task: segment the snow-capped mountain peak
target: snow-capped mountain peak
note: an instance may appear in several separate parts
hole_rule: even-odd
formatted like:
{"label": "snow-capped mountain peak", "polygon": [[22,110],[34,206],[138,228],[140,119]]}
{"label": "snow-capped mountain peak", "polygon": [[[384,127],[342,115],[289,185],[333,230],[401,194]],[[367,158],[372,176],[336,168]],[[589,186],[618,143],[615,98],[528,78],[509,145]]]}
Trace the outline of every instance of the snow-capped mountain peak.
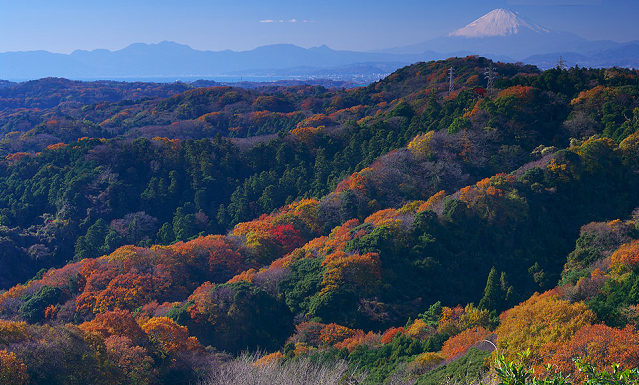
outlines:
{"label": "snow-capped mountain peak", "polygon": [[507,36],[520,33],[525,30],[528,30],[540,34],[544,34],[551,33],[551,30],[526,20],[519,14],[506,9],[495,9],[464,27],[449,34],[448,36],[454,36],[470,38],[492,37],[499,36]]}

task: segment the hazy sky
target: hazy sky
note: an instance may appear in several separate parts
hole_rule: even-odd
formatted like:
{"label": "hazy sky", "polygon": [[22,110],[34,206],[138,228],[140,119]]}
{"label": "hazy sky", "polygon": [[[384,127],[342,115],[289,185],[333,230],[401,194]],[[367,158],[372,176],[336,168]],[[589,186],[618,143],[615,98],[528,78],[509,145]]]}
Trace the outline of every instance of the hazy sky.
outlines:
{"label": "hazy sky", "polygon": [[639,12],[639,0],[344,0],[102,0],[0,0],[0,52],[39,50],[68,53],[76,49],[100,49],[119,50],[134,42],[155,43],[165,40],[174,41],[201,50],[246,50],[268,44],[289,43],[308,48],[325,44],[332,48],[362,51],[413,44],[452,32],[495,8],[508,8],[545,27],[574,33],[590,40],[608,39],[623,42],[639,39],[637,19]]}

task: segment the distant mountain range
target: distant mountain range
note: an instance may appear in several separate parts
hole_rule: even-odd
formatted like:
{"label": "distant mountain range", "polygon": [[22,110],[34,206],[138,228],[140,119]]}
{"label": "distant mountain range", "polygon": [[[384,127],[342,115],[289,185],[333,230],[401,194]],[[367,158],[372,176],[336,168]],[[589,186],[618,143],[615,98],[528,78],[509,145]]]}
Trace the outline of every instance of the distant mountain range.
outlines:
{"label": "distant mountain range", "polygon": [[[361,66],[365,64],[367,74],[381,73],[386,74],[397,68],[416,61],[436,59],[439,55],[432,53],[409,54],[368,53],[348,51],[337,51],[324,46],[306,49],[290,44],[283,44],[264,46],[248,51],[236,52],[228,50],[216,52],[195,50],[188,46],[172,42],[165,41],[157,44],[135,43],[121,50],[111,52],[103,49],[90,51],[76,51],[68,55],[41,51],[0,53],[0,78],[9,80],[20,79],[33,79],[52,76],[76,79],[167,77],[177,78],[192,77],[206,77],[235,74],[242,75],[261,74],[266,77],[276,72],[281,78],[283,69],[289,69],[287,76],[314,76],[313,72],[319,71],[323,77],[327,69],[334,68],[336,73],[356,74],[361,73]],[[356,69],[347,69],[355,65]],[[385,63],[392,63],[390,67]]]}
{"label": "distant mountain range", "polygon": [[460,29],[443,36],[417,44],[371,52],[362,52],[334,50],[324,45],[307,49],[289,44],[268,45],[247,51],[198,51],[186,45],[166,41],[156,44],[136,43],[116,52],[103,49],[90,51],[78,50],[68,55],[39,51],[0,53],[0,79],[24,80],[55,76],[76,79],[136,79],[153,78],[190,79],[235,75],[281,78],[310,78],[317,77],[368,82],[376,80],[398,68],[410,63],[476,54],[502,61],[520,61],[538,66],[543,69],[555,66],[560,56],[571,66],[604,67],[614,66],[639,68],[639,41],[620,43],[609,41],[589,41],[570,33],[551,30],[508,10],[496,9]]}

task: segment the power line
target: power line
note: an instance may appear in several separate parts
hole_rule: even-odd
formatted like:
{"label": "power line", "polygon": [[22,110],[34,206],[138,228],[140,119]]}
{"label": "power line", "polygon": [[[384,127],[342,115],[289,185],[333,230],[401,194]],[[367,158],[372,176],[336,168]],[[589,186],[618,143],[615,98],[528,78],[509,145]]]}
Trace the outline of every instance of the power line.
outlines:
{"label": "power line", "polygon": [[488,65],[490,66],[485,69],[484,75],[487,80],[487,90],[492,91],[494,87],[494,81],[497,75],[497,72],[496,72],[492,62]]}
{"label": "power line", "polygon": [[557,68],[561,70],[563,70],[567,68],[567,62],[564,60],[563,59],[561,55],[558,61],[557,62]]}

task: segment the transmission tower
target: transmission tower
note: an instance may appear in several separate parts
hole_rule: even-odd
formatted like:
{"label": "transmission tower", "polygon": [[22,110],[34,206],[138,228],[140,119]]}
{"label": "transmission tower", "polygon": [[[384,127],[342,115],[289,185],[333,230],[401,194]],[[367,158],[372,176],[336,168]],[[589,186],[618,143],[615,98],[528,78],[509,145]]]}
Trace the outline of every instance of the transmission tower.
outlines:
{"label": "transmission tower", "polygon": [[492,62],[491,62],[489,66],[485,70],[484,74],[486,79],[487,79],[487,90],[492,91],[494,87],[494,81],[496,77],[497,73],[494,68]]}
{"label": "transmission tower", "polygon": [[454,68],[451,66],[448,71],[450,80],[449,83],[449,92],[453,92],[454,90]]}
{"label": "transmission tower", "polygon": [[564,60],[563,59],[561,55],[558,61],[557,62],[557,68],[561,70],[563,70],[567,68],[566,64],[568,63]]}

